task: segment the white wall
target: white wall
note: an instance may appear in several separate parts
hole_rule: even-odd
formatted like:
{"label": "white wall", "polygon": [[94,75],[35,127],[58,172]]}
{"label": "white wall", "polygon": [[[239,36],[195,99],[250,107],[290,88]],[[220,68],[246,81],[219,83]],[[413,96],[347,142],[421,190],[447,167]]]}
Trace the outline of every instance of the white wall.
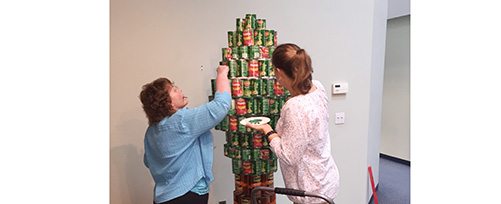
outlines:
{"label": "white wall", "polygon": [[[378,90],[382,84],[382,60],[384,56],[384,44],[386,21],[386,1],[364,0],[337,1],[323,0],[312,3],[308,1],[222,0],[211,1],[175,0],[163,1],[141,0],[122,1],[111,0],[111,61],[110,166],[111,204],[151,203],[153,183],[149,173],[142,163],[143,138],[147,123],[138,96],[142,85],[162,76],[172,79],[181,87],[190,100],[191,107],[205,103],[210,92],[210,79],[215,77],[215,69],[221,57],[221,48],[226,46],[226,32],[235,29],[235,19],[254,12],[258,18],[266,18],[268,27],[277,30],[279,43],[293,42],[305,48],[313,58],[314,78],[320,80],[329,91],[331,82],[342,80],[350,83],[350,92],[343,96],[331,96],[330,103],[332,153],[340,170],[341,190],[335,201],[339,203],[361,204],[367,202],[369,197],[368,188],[367,165],[373,164],[377,182],[378,178],[379,119],[381,95]],[[230,160],[223,155],[224,134],[214,130],[215,151],[214,162],[215,181],[211,187],[210,204],[222,200],[232,203],[233,178]],[[346,112],[346,124],[334,126],[334,112]],[[280,171],[275,176],[275,186],[283,186]],[[279,195],[276,203],[289,203],[285,196]]]}
{"label": "white wall", "polygon": [[410,161],[410,15],[401,17],[388,20],[386,48],[386,60],[384,75],[383,113],[383,118],[381,140],[381,153]]}

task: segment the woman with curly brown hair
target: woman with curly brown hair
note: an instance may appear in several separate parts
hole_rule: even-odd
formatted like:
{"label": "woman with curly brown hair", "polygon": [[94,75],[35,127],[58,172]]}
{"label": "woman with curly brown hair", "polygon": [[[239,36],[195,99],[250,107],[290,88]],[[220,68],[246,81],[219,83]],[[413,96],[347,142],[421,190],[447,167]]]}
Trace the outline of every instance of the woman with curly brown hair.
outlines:
{"label": "woman with curly brown hair", "polygon": [[[280,162],[280,166],[286,187],[311,192],[320,193],[332,199],[336,196],[339,186],[339,175],[337,167],[331,154],[329,129],[328,100],[323,85],[318,81],[312,79],[313,70],[310,57],[305,50],[294,44],[288,44],[277,45],[272,57],[272,62],[277,80],[291,93],[291,97],[287,101],[282,108],[280,116],[276,126],[276,131],[272,129],[270,125],[248,125],[248,127],[264,132],[273,151],[277,156]],[[287,196],[293,203],[323,203],[321,199],[310,197]]]}
{"label": "woman with curly brown hair", "polygon": [[144,164],[148,167],[155,182],[154,193],[154,204],[165,204],[189,203],[200,204],[207,204],[208,200],[209,185],[214,179],[212,174],[213,152],[213,139],[210,130],[225,117],[230,107],[231,99],[229,81],[227,77],[228,71],[228,66],[219,66],[217,70],[216,85],[216,92],[212,101],[195,108],[186,108],[188,101],[181,90],[166,78],[160,78],[143,86],[140,96],[149,124],[145,134],[144,143],[145,152],[144,157]]}

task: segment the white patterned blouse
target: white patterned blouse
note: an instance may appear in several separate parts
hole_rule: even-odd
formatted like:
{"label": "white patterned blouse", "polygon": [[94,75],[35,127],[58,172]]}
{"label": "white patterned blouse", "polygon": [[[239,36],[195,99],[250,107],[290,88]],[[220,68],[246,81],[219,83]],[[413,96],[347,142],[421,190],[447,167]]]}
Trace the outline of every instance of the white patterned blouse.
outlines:
{"label": "white patterned blouse", "polygon": [[[286,187],[316,193],[322,194],[333,199],[337,194],[339,187],[339,176],[338,169],[331,154],[331,148],[329,130],[328,100],[325,91],[325,89],[319,81],[313,80],[313,84],[318,88],[310,93],[293,97],[288,100],[282,108],[280,118],[277,122],[276,130],[279,136],[274,138],[270,143],[273,151],[277,156]],[[288,196],[290,200],[296,203],[324,203],[322,199],[310,197],[306,197]]]}

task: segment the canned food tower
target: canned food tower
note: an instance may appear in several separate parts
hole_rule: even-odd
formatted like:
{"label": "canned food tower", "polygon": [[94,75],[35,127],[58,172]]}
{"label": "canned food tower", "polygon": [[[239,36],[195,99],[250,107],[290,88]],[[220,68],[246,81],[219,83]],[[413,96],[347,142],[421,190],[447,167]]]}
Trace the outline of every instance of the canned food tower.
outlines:
{"label": "canned food tower", "polygon": [[[277,45],[277,31],[266,28],[266,19],[257,19],[255,14],[246,14],[244,18],[236,18],[236,31],[227,31],[228,47],[222,48],[222,60],[220,64],[229,66],[228,78],[230,79],[232,100],[230,111],[223,121],[214,128],[226,132],[226,143],[224,147],[224,155],[232,160],[232,171],[235,176],[234,204],[242,204],[251,203],[251,190],[258,186],[273,187],[273,176],[277,169],[277,158],[271,150],[267,140],[262,133],[246,127],[239,122],[250,117],[264,116],[270,118],[269,124],[274,128],[280,115],[280,111],[290,93],[276,80],[271,57]],[[256,195],[257,203],[270,204],[275,204],[275,193],[262,191]],[[212,100],[216,89],[215,84],[215,79],[211,79],[212,93],[208,100]]]}

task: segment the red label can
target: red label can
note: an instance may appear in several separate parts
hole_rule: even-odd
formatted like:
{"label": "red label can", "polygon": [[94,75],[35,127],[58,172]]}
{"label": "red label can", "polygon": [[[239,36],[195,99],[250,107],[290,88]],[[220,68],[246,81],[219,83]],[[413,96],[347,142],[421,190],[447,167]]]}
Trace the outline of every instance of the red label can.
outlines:
{"label": "red label can", "polygon": [[243,40],[244,46],[249,46],[254,45],[254,38],[253,34],[252,29],[245,29],[243,32]]}
{"label": "red label can", "polygon": [[246,101],[242,98],[240,98],[236,100],[236,114],[239,115],[245,115],[247,112],[246,105]]}
{"label": "red label can", "polygon": [[239,97],[243,96],[242,83],[240,79],[233,79],[232,82],[232,96],[235,97]]}
{"label": "red label can", "polygon": [[249,65],[248,76],[251,77],[259,77],[259,64],[257,60],[249,60],[249,64],[248,67]]}

